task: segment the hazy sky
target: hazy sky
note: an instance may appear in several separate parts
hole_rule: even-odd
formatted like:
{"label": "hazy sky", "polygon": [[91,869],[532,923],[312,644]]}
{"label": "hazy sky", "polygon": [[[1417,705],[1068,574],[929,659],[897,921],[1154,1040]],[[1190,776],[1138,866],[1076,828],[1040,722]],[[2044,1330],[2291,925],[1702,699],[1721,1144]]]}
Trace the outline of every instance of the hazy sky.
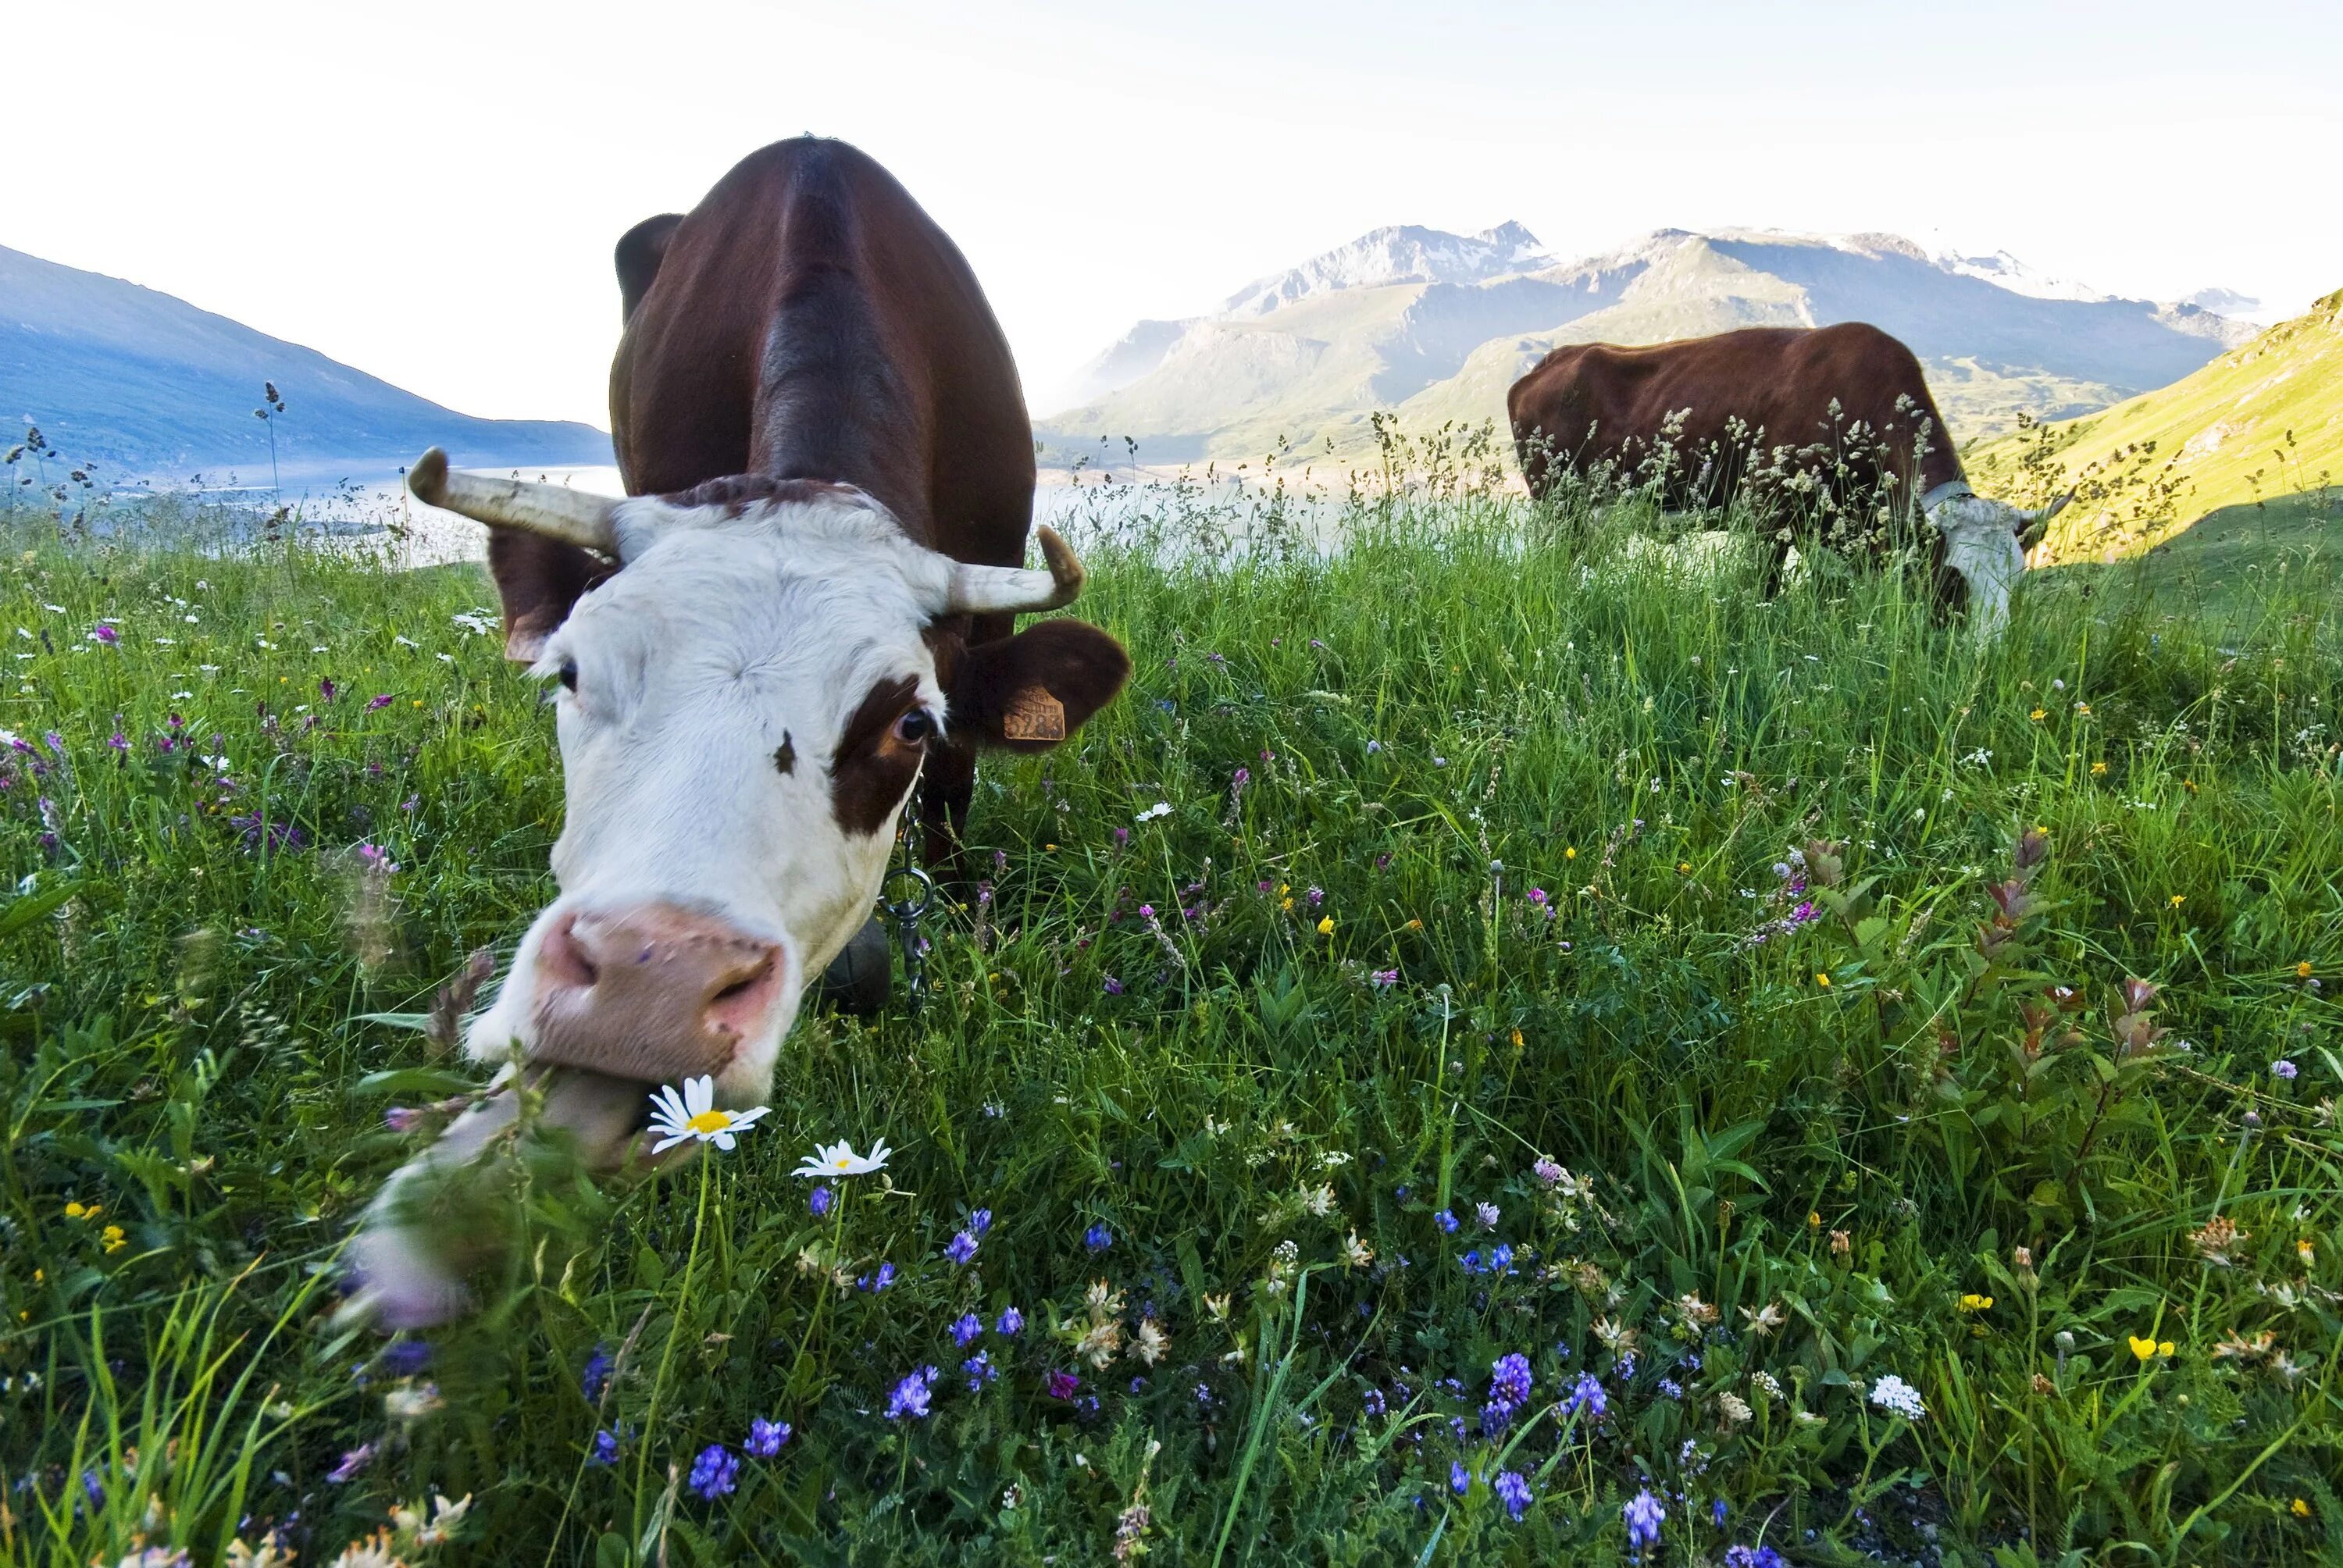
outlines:
{"label": "hazy sky", "polygon": [[1016,347],[1038,413],[1071,368],[1140,317],[1191,314],[1257,277],[1388,222],[1473,230],[1517,217],[1563,255],[1594,253],[1657,226],[1896,230],[1934,245],[2011,251],[2042,270],[2154,298],[2221,284],[2293,307],[2343,284],[2343,211],[2333,199],[2335,149],[2343,146],[2343,5],[1785,5],[1270,4],[746,4],[495,5],[132,5],[78,0],[11,39],[12,194],[0,206],[0,244],[162,288],[475,414],[606,420],[605,375],[619,322],[609,247],[640,216],[688,207],[741,154],[808,129],[853,141],[888,165],[967,252]]}

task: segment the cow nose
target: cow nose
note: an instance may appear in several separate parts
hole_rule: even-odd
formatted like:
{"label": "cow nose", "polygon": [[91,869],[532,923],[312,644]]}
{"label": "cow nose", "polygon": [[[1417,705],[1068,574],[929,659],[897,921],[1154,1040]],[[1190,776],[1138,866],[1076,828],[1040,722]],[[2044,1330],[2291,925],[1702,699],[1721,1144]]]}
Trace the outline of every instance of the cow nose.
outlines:
{"label": "cow nose", "polygon": [[781,990],[786,959],[779,944],[744,933],[719,919],[662,903],[614,911],[571,910],[550,926],[538,945],[533,1060],[563,1063],[643,1081],[668,1081],[723,1071],[740,1044],[764,1025]]}

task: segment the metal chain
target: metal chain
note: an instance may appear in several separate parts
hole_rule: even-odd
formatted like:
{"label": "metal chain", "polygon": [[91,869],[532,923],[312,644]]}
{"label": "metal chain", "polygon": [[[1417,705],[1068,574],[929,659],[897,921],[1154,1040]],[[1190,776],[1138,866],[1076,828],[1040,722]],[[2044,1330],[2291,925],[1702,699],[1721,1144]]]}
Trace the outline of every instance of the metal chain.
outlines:
{"label": "metal chain", "polygon": [[[920,797],[917,779],[899,818],[898,842],[900,861],[881,882],[880,907],[895,923],[895,939],[902,959],[906,979],[908,1011],[916,1017],[925,1000],[924,960],[928,947],[920,931],[920,921],[930,907],[934,890],[933,879],[915,863],[913,848],[913,821]],[[889,889],[905,885],[905,896],[890,900]]]}

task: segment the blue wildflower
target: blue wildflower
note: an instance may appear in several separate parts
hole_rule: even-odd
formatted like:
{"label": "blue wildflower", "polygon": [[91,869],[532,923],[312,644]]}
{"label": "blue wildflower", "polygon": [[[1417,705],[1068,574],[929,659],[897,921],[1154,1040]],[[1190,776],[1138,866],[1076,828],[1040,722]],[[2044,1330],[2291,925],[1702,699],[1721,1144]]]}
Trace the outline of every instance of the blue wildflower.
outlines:
{"label": "blue wildflower", "polygon": [[1443,1232],[1453,1234],[1459,1227],[1459,1221],[1451,1211],[1444,1209],[1435,1211],[1433,1217],[1435,1222]]}
{"label": "blue wildflower", "polygon": [[1787,1568],[1785,1562],[1775,1548],[1762,1544],[1755,1547],[1735,1545],[1728,1548],[1725,1554],[1725,1568]]}
{"label": "blue wildflower", "polygon": [[1501,1273],[1509,1271],[1513,1257],[1513,1250],[1509,1243],[1501,1242],[1491,1252],[1487,1266],[1489,1272]]}
{"label": "blue wildflower", "polygon": [[966,1374],[968,1389],[972,1392],[980,1392],[998,1376],[998,1370],[990,1360],[988,1352],[980,1352],[961,1362],[961,1370]]}
{"label": "blue wildflower", "polygon": [[958,1345],[963,1348],[984,1332],[981,1320],[974,1312],[969,1312],[949,1325],[949,1331]]}
{"label": "blue wildflower", "polygon": [[1471,1478],[1468,1472],[1462,1462],[1453,1461],[1450,1483],[1453,1492],[1459,1495],[1464,1494],[1469,1489]]}
{"label": "blue wildflower", "polygon": [[1592,1419],[1602,1417],[1607,1412],[1607,1394],[1600,1382],[1591,1373],[1582,1373],[1563,1405],[1565,1416],[1583,1412]]}
{"label": "blue wildflower", "polygon": [[789,1422],[773,1422],[759,1417],[753,1420],[744,1447],[750,1456],[759,1459],[772,1459],[789,1440],[793,1429]]}
{"label": "blue wildflower", "polygon": [[963,1266],[971,1261],[979,1248],[978,1239],[966,1229],[956,1232],[945,1250],[946,1257],[955,1264]]}
{"label": "blue wildflower", "polygon": [[882,1261],[876,1272],[858,1282],[861,1288],[873,1292],[883,1291],[894,1282],[897,1271],[891,1261]]}
{"label": "blue wildflower", "polygon": [[1499,1474],[1492,1485],[1495,1494],[1503,1503],[1511,1518],[1515,1521],[1521,1520],[1533,1500],[1533,1493],[1525,1478],[1519,1472],[1506,1471]]}
{"label": "blue wildflower", "polygon": [[1493,1401],[1514,1409],[1528,1401],[1534,1385],[1534,1378],[1526,1356],[1519,1352],[1511,1352],[1498,1359],[1493,1365],[1491,1396]]}
{"label": "blue wildflower", "polygon": [[588,1463],[606,1467],[615,1466],[619,1459],[619,1444],[616,1436],[610,1430],[597,1430],[588,1459]]}
{"label": "blue wildflower", "polygon": [[888,1420],[924,1419],[930,1411],[930,1387],[938,1373],[933,1366],[926,1366],[915,1370],[901,1380],[891,1392],[885,1413]]}
{"label": "blue wildflower", "polygon": [[615,1366],[614,1359],[604,1345],[598,1344],[589,1357],[580,1379],[581,1391],[587,1402],[593,1404],[599,1402],[608,1386]]}
{"label": "blue wildflower", "polygon": [[1112,1232],[1104,1223],[1094,1223],[1084,1234],[1084,1243],[1089,1250],[1095,1252],[1106,1250],[1112,1244]]}
{"label": "blue wildflower", "polygon": [[997,1322],[995,1332],[1003,1336],[1013,1336],[1021,1332],[1024,1323],[1024,1318],[1019,1309],[1012,1305],[1003,1310]]}
{"label": "blue wildflower", "polygon": [[992,1212],[989,1208],[978,1209],[971,1216],[967,1229],[975,1236],[981,1239],[988,1231],[992,1221]]}
{"label": "blue wildflower", "polygon": [[1681,1384],[1672,1378],[1662,1377],[1656,1384],[1658,1392],[1672,1400],[1681,1400],[1684,1396],[1684,1390]]}
{"label": "blue wildflower", "polygon": [[1665,1513],[1664,1504],[1647,1489],[1643,1489],[1623,1507],[1623,1518],[1627,1527],[1629,1548],[1635,1551],[1658,1543]]}
{"label": "blue wildflower", "polygon": [[704,1500],[711,1502],[736,1490],[739,1461],[723,1444],[710,1444],[697,1456],[687,1483],[688,1486]]}
{"label": "blue wildflower", "polygon": [[817,1185],[809,1196],[809,1211],[817,1218],[826,1216],[830,1211],[834,1199],[832,1190],[826,1185]]}
{"label": "blue wildflower", "polygon": [[1366,1389],[1363,1397],[1363,1410],[1367,1416],[1379,1418],[1384,1415],[1387,1408],[1385,1397],[1381,1390],[1371,1385]]}
{"label": "blue wildflower", "polygon": [[398,1340],[386,1347],[381,1355],[381,1363],[384,1371],[390,1375],[402,1377],[412,1376],[421,1372],[428,1364],[432,1350],[427,1342],[411,1340]]}
{"label": "blue wildflower", "polygon": [[1467,1251],[1459,1261],[1460,1266],[1466,1273],[1476,1273],[1482,1271],[1480,1254],[1477,1249]]}
{"label": "blue wildflower", "polygon": [[1728,1505],[1726,1500],[1721,1497],[1713,1501],[1711,1513],[1714,1528],[1721,1529],[1725,1527],[1728,1514]]}

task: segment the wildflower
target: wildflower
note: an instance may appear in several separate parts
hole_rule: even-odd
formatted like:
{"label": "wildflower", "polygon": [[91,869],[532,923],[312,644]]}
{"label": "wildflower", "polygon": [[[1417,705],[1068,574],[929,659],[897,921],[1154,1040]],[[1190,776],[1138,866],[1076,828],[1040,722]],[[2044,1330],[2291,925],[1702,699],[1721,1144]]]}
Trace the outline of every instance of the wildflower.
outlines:
{"label": "wildflower", "polygon": [[2206,1261],[2219,1268],[2234,1265],[2236,1253],[2252,1233],[2240,1229],[2226,1216],[2217,1216],[2189,1238]]}
{"label": "wildflower", "polygon": [[1121,1349],[1121,1325],[1111,1319],[1095,1322],[1082,1333],[1075,1345],[1075,1353],[1095,1371],[1102,1371]]}
{"label": "wildflower", "polygon": [[803,1177],[844,1176],[866,1174],[883,1169],[892,1151],[881,1141],[876,1142],[868,1157],[856,1154],[848,1142],[841,1141],[831,1147],[818,1145],[814,1155],[806,1158],[793,1174]]}
{"label": "wildflower", "polygon": [[1817,986],[1825,989],[1829,988],[1832,983],[1830,977],[1826,972],[1817,971],[1815,978]]}
{"label": "wildflower", "polygon": [[1135,822],[1142,824],[1170,815],[1172,809],[1168,801],[1159,801],[1153,805],[1137,813],[1134,819]]}
{"label": "wildflower", "polygon": [[[1748,1402],[1731,1392],[1722,1392],[1717,1396],[1717,1406],[1722,1425],[1728,1432],[1746,1423],[1754,1418],[1754,1411]],[[1721,1527],[1722,1520],[1721,1513],[1718,1522]]]}
{"label": "wildflower", "polygon": [[1501,1218],[1501,1211],[1497,1205],[1484,1201],[1475,1204],[1475,1215],[1483,1230],[1494,1230]]}
{"label": "wildflower", "polygon": [[965,1376],[970,1392],[980,1392],[984,1387],[997,1378],[998,1372],[988,1352],[980,1352],[962,1362],[961,1370]]}
{"label": "wildflower", "polygon": [[2105,776],[2108,771],[2108,764],[2103,760],[2092,762],[2090,771],[2093,776]]}
{"label": "wildflower", "polygon": [[1735,1545],[1728,1548],[1725,1556],[1725,1568],[1786,1568],[1785,1561],[1775,1548],[1762,1544],[1755,1547]]}
{"label": "wildflower", "polygon": [[2289,1511],[2295,1517],[2306,1519],[2311,1517],[2311,1510],[2306,1500],[2298,1496],[2293,1499],[2289,1505]]}
{"label": "wildflower", "polygon": [[956,1232],[945,1250],[946,1256],[954,1263],[964,1266],[972,1261],[979,1248],[978,1240],[965,1229]]}
{"label": "wildflower", "polygon": [[1363,1241],[1353,1228],[1348,1234],[1342,1249],[1342,1258],[1346,1268],[1356,1269],[1367,1267],[1373,1262],[1374,1256],[1373,1249]]}
{"label": "wildflower", "polygon": [[1883,1376],[1874,1385],[1869,1395],[1872,1403],[1910,1421],[1916,1422],[1922,1419],[1926,1412],[1919,1392],[1896,1374],[1890,1373]]}
{"label": "wildflower", "polygon": [[394,1551],[391,1534],[387,1529],[378,1528],[371,1535],[347,1544],[333,1561],[329,1568],[405,1568],[404,1561]]}
{"label": "wildflower", "polygon": [[1056,1371],[1049,1373],[1046,1382],[1046,1392],[1049,1397],[1061,1401],[1071,1401],[1080,1386],[1080,1378],[1071,1372]]}
{"label": "wildflower", "polygon": [[1469,1490],[1471,1480],[1470,1473],[1461,1462],[1452,1461],[1451,1482],[1452,1491],[1458,1495],[1463,1495]]}
{"label": "wildflower", "polygon": [[1581,1373],[1564,1404],[1564,1414],[1569,1416],[1584,1413],[1591,1419],[1599,1419],[1607,1412],[1607,1395],[1600,1382],[1591,1373]]}
{"label": "wildflower", "polygon": [[2298,1257],[2306,1268],[2315,1266],[2316,1261],[2315,1248],[2312,1241],[2307,1237],[2298,1239],[2297,1249]]}
{"label": "wildflower", "polygon": [[341,1456],[340,1462],[325,1478],[330,1484],[343,1484],[351,1480],[370,1463],[375,1455],[374,1444],[367,1442],[354,1450],[345,1452]]}
{"label": "wildflower", "polygon": [[1533,1494],[1525,1478],[1519,1472],[1506,1471],[1500,1473],[1493,1484],[1493,1493],[1505,1506],[1511,1518],[1518,1522],[1523,1515],[1533,1500]]}
{"label": "wildflower", "polygon": [[957,1345],[963,1348],[982,1334],[983,1329],[982,1321],[973,1312],[967,1312],[949,1325],[949,1330]]}
{"label": "wildflower", "polygon": [[722,1444],[710,1444],[699,1454],[689,1475],[687,1485],[705,1501],[712,1502],[737,1490],[739,1460]]}
{"label": "wildflower", "polygon": [[2029,719],[2036,723],[2042,721],[2047,718],[2046,709],[2038,705],[2030,711]]}
{"label": "wildflower", "polygon": [[759,1459],[769,1459],[775,1457],[792,1434],[792,1426],[787,1422],[774,1422],[759,1417],[753,1419],[744,1448],[750,1456]]}
{"label": "wildflower", "polygon": [[1541,1184],[1551,1187],[1560,1183],[1567,1174],[1566,1170],[1548,1157],[1541,1156],[1533,1166],[1533,1173]]}
{"label": "wildflower", "polygon": [[1785,1320],[1779,1303],[1768,1302],[1764,1308],[1755,1311],[1745,1308],[1741,1310],[1748,1332],[1760,1337],[1768,1336],[1782,1327]]}
{"label": "wildflower", "polygon": [[1018,1308],[1012,1305],[1003,1310],[996,1322],[995,1332],[1004,1337],[1011,1337],[1021,1332],[1024,1323],[1023,1316]]}
{"label": "wildflower", "polygon": [[1720,1315],[1717,1308],[1704,1302],[1694,1292],[1678,1298],[1675,1303],[1678,1313],[1687,1327],[1698,1330],[1715,1323]]}
{"label": "wildflower", "polygon": [[386,1347],[380,1358],[384,1372],[393,1377],[408,1377],[420,1373],[430,1360],[430,1346],[423,1342],[411,1340],[399,1340]]}
{"label": "wildflower", "polygon": [[1112,1244],[1112,1232],[1103,1222],[1092,1224],[1085,1232],[1083,1239],[1085,1246],[1092,1252],[1103,1251]]}
{"label": "wildflower", "polygon": [[1681,1384],[1672,1378],[1664,1377],[1659,1379],[1656,1387],[1663,1395],[1672,1400],[1682,1401],[1684,1392]]}
{"label": "wildflower", "polygon": [[1169,1339],[1152,1318],[1144,1318],[1134,1333],[1130,1353],[1151,1367],[1169,1349]]}
{"label": "wildflower", "polygon": [[891,1421],[925,1418],[930,1411],[930,1389],[937,1373],[936,1368],[926,1366],[915,1370],[902,1378],[891,1392],[885,1412],[886,1418]]}
{"label": "wildflower", "polygon": [[809,1198],[809,1208],[813,1216],[820,1218],[827,1215],[832,1207],[834,1196],[831,1189],[826,1185],[820,1185],[813,1189]]}
{"label": "wildflower", "polygon": [[117,1224],[108,1224],[102,1229],[101,1239],[104,1251],[110,1254],[120,1250],[126,1245],[126,1234],[123,1227]]}
{"label": "wildflower", "polygon": [[1111,975],[1103,977],[1102,989],[1105,994],[1117,996],[1124,994],[1124,986],[1118,977]]}
{"label": "wildflower", "polygon": [[1527,1358],[1520,1352],[1511,1352],[1493,1362],[1491,1387],[1491,1401],[1511,1409],[1527,1402],[1534,1386],[1534,1378]]}
{"label": "wildflower", "polygon": [[687,1141],[712,1142],[726,1152],[735,1148],[735,1133],[743,1131],[766,1113],[769,1108],[760,1106],[739,1113],[714,1107],[712,1078],[705,1075],[686,1081],[680,1096],[673,1086],[664,1086],[649,1097],[656,1109],[649,1130],[663,1137],[651,1151],[656,1153]]}
{"label": "wildflower", "polygon": [[1393,969],[1375,970],[1371,972],[1371,982],[1378,989],[1388,989],[1395,983],[1399,977],[1399,970]]}
{"label": "wildflower", "polygon": [[118,634],[114,628],[101,622],[96,625],[90,635],[92,640],[109,647],[114,646],[118,642]]}
{"label": "wildflower", "polygon": [[1335,923],[1332,916],[1322,917],[1315,929],[1319,934],[1331,937],[1335,928]]}
{"label": "wildflower", "polygon": [[366,711],[371,712],[387,707],[394,699],[390,694],[377,694],[366,704]]}
{"label": "wildflower", "polygon": [[1976,1312],[1990,1309],[1994,1303],[1994,1298],[1976,1293],[1965,1293],[1958,1299],[1957,1305],[1958,1310],[1965,1312]]}
{"label": "wildflower", "polygon": [[427,1521],[421,1503],[393,1505],[388,1513],[393,1524],[400,1536],[411,1538],[417,1547],[428,1547],[444,1543],[452,1538],[454,1528],[468,1512],[472,1495],[468,1493],[461,1500],[452,1503],[443,1495],[434,1494],[432,1512]]}
{"label": "wildflower", "polygon": [[2143,1363],[2157,1358],[2171,1358],[2175,1352],[2176,1347],[2173,1342],[2157,1342],[2152,1338],[2127,1335],[2127,1343],[2134,1356]]}
{"label": "wildflower", "polygon": [[897,1271],[890,1261],[882,1261],[876,1271],[860,1282],[866,1289],[874,1292],[883,1291],[890,1286],[894,1282]]}
{"label": "wildflower", "polygon": [[1647,1489],[1643,1489],[1623,1507],[1623,1518],[1628,1532],[1628,1544],[1631,1550],[1639,1552],[1658,1543],[1665,1512],[1662,1503]]}
{"label": "wildflower", "polygon": [[2298,1069],[2296,1063],[2289,1060],[2281,1059],[2271,1062],[2270,1070],[2273,1076],[2284,1081],[2291,1081],[2298,1076]]}
{"label": "wildflower", "polygon": [[1443,1232],[1453,1233],[1459,1228],[1459,1221],[1451,1211],[1444,1209],[1435,1211],[1433,1216],[1434,1221]]}
{"label": "wildflower", "polygon": [[619,1442],[612,1432],[604,1429],[597,1431],[588,1459],[588,1463],[603,1467],[616,1466],[619,1457]]}
{"label": "wildflower", "polygon": [[1844,1230],[1833,1230],[1829,1236],[1830,1249],[1833,1254],[1843,1258],[1851,1254],[1851,1233]]}

